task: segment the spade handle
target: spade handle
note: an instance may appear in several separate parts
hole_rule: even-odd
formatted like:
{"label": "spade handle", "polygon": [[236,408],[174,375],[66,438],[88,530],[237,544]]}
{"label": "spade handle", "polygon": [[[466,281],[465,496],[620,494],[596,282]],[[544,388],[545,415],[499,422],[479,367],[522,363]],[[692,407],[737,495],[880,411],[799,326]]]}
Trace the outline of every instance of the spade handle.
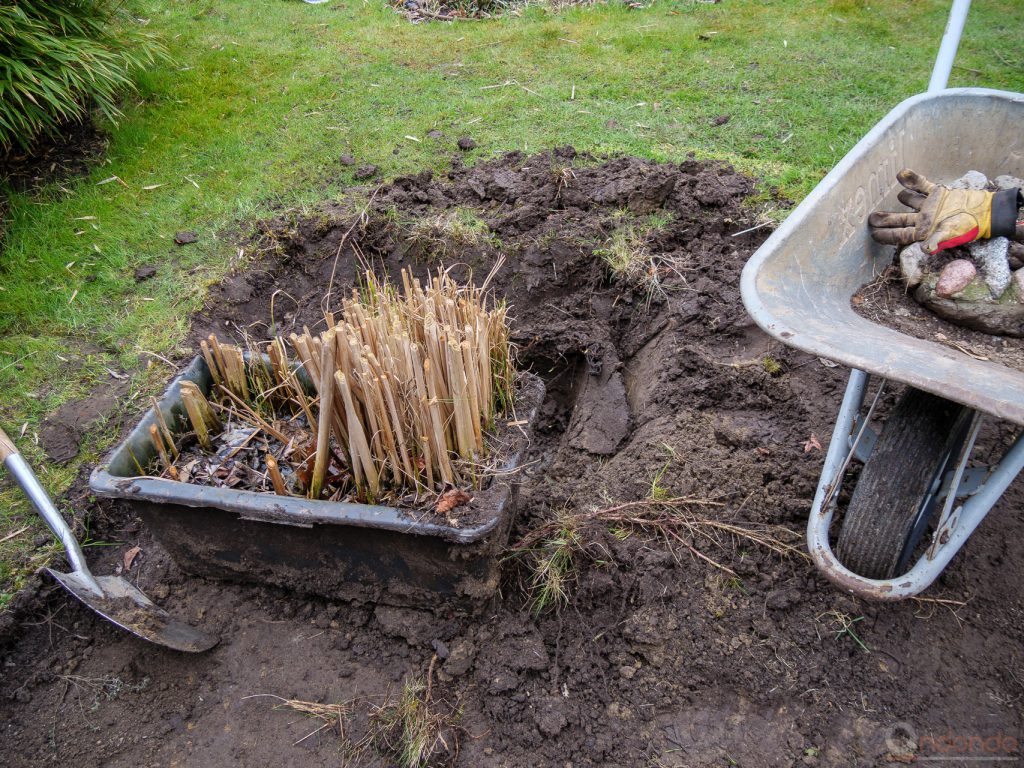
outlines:
{"label": "spade handle", "polygon": [[55,506],[33,471],[6,433],[0,427],[0,459],[15,480],[25,493],[49,527],[60,540],[64,547],[68,561],[74,571],[78,572],[88,584],[92,588],[102,597],[103,591],[88,569],[81,549],[71,530]]}

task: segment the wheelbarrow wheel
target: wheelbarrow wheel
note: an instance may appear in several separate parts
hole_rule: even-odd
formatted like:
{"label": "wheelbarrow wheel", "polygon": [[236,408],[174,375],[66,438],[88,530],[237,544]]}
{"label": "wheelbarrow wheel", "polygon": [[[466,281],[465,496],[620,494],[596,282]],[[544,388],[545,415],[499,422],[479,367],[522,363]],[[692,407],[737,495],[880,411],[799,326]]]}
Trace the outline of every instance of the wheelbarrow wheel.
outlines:
{"label": "wheelbarrow wheel", "polygon": [[924,533],[934,505],[932,495],[945,471],[949,457],[960,448],[962,437],[954,434],[964,405],[909,387],[891,412],[854,488],[838,537],[836,555],[847,568],[861,576],[876,579],[892,578],[902,571]]}

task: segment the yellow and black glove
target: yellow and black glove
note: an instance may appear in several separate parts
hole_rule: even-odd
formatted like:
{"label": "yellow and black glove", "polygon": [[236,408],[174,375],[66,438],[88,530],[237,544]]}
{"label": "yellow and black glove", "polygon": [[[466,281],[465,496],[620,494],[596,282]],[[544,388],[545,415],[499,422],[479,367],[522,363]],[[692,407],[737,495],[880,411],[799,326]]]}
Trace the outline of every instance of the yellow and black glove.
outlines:
{"label": "yellow and black glove", "polygon": [[1001,236],[1013,237],[1015,230],[1017,214],[1022,202],[1021,190],[1017,189],[1004,190],[994,193],[985,191],[952,189],[932,183],[924,176],[905,168],[897,174],[898,181],[906,188],[897,195],[900,201],[916,212],[910,213],[876,211],[869,216],[868,223],[872,237],[878,242],[893,245],[907,245],[921,240],[925,249],[931,254],[980,239]]}

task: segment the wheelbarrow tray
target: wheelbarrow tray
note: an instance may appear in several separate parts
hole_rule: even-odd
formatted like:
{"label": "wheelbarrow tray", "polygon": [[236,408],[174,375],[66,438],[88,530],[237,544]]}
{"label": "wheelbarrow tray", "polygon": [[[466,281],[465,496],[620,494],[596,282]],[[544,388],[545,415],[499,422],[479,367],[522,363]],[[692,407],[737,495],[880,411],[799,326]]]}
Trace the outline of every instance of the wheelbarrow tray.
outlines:
{"label": "wheelbarrow tray", "polygon": [[747,311],[766,332],[788,345],[888,379],[896,380],[1019,424],[1024,424],[1024,373],[996,363],[976,359],[936,342],[918,339],[862,318],[852,310],[851,296],[891,261],[893,249],[872,241],[865,219],[874,209],[904,210],[896,198],[898,170],[909,167],[937,180],[958,178],[968,170],[978,170],[991,178],[1001,174],[1021,175],[1024,171],[1024,94],[972,88],[917,95],[899,104],[846,155],[748,261],[742,273],[741,292]]}

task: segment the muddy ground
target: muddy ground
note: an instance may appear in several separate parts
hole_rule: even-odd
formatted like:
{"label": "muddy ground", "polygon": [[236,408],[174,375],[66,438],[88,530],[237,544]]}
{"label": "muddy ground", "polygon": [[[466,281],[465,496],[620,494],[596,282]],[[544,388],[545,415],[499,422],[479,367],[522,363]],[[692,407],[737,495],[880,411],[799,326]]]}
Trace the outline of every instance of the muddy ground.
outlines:
{"label": "muddy ground", "polygon": [[[1018,756],[1024,676],[1021,619],[1024,558],[1023,485],[1017,481],[923,602],[876,605],[839,595],[800,555],[780,556],[742,537],[667,534],[616,524],[579,525],[566,606],[535,615],[530,604],[531,555],[508,558],[499,596],[476,616],[329,601],[263,587],[206,581],[183,574],[131,512],[116,504],[91,504],[84,489],[67,504],[92,512],[94,537],[123,544],[90,554],[99,572],[108,574],[132,546],[143,548],[129,574],[170,612],[222,635],[221,645],[203,656],[183,656],[145,644],[111,627],[48,585],[20,601],[19,622],[7,636],[0,684],[5,764],[107,766],[337,766],[371,730],[371,709],[397,697],[407,680],[431,678],[431,710],[452,716],[437,762],[468,766],[695,766],[882,765],[912,736],[932,756],[973,748],[969,756]],[[741,204],[754,184],[725,167],[697,163],[657,164],[629,158],[597,163],[566,149],[531,157],[514,154],[439,178],[423,173],[374,190],[364,219],[332,206],[305,218],[286,212],[258,237],[264,259],[213,290],[192,334],[284,331],[316,323],[332,271],[335,292],[350,290],[360,259],[391,271],[410,263],[421,273],[438,263],[469,265],[480,280],[500,252],[507,258],[495,285],[511,304],[521,363],[546,378],[548,392],[522,481],[513,545],[550,520],[651,497],[693,496],[722,506],[692,506],[690,514],[772,533],[780,541],[799,541],[846,377],[842,369],[768,341],[744,313],[738,290],[740,269],[766,233],[731,235],[752,225]],[[613,277],[599,253],[628,224],[643,228],[644,268],[630,279]],[[279,706],[276,697],[348,705],[344,739],[320,722]],[[457,232],[437,215],[469,209],[488,224],[482,238]],[[394,758],[368,747],[357,759],[367,765],[396,765]],[[1012,431],[997,425],[986,437],[989,450],[998,451]]]}

